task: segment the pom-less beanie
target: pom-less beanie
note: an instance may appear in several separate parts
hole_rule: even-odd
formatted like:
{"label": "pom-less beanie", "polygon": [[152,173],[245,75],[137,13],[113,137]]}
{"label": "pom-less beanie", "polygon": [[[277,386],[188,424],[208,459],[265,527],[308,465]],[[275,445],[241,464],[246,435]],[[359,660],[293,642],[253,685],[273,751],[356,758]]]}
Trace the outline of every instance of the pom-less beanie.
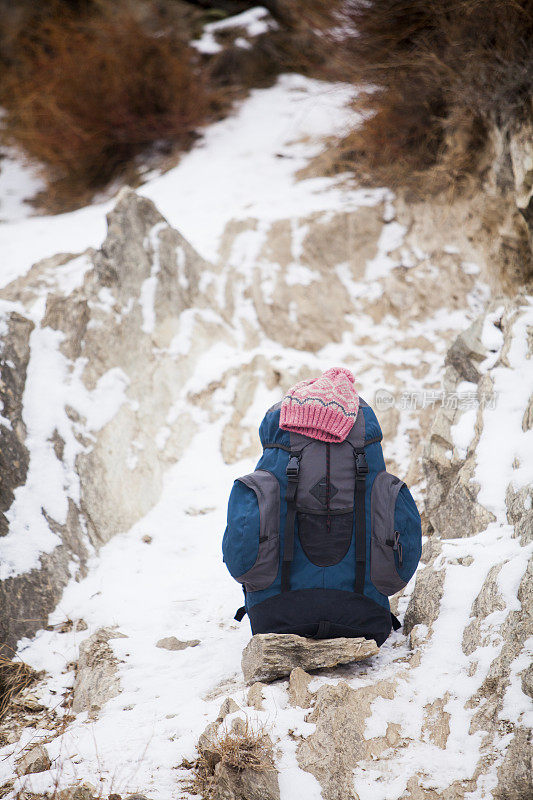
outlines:
{"label": "pom-less beanie", "polygon": [[359,406],[359,397],[354,385],[355,381],[353,374],[346,368],[330,368],[319,377],[305,380],[298,383],[288,391],[282,402],[280,416],[280,427],[285,430],[296,432],[326,442],[341,442],[345,440],[355,421]]}

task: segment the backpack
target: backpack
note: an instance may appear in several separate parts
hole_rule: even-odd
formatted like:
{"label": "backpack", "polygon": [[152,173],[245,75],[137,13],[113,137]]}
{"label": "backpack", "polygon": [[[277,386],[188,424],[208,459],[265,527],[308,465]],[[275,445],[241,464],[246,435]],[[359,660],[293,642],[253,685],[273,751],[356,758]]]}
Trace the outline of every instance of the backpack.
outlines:
{"label": "backpack", "polygon": [[417,507],[405,483],[386,471],[381,445],[382,432],[372,408],[362,398],[354,425],[344,442],[330,444],[279,428],[281,401],[268,410],[258,431],[264,451],[253,473],[236,479],[229,498],[227,523],[222,546],[224,562],[233,578],[243,585],[245,604],[234,617],[240,621],[247,612],[253,633],[292,633],[312,638],[361,637],[374,639],[381,646],[391,631],[401,625],[391,613],[388,597],[404,588],[417,568],[421,553],[421,522]]}

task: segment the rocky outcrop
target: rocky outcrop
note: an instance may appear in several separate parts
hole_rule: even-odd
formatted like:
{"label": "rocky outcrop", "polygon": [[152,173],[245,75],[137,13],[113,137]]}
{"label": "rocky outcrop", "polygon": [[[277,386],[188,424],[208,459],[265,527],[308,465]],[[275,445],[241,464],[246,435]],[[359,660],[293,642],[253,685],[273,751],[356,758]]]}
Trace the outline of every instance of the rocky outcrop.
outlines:
{"label": "rocky outcrop", "polygon": [[255,634],[243,651],[241,666],[245,680],[249,684],[259,681],[269,682],[288,675],[299,666],[304,670],[326,668],[365,659],[376,654],[379,649],[374,641],[362,638],[310,639],[290,634],[269,634]]}
{"label": "rocky outcrop", "polygon": [[[212,339],[218,323],[214,312],[202,333],[202,319],[189,320],[196,334],[192,345],[179,349],[180,315],[193,304],[198,310],[203,303],[198,280],[211,268],[178,232],[169,226],[152,203],[125,188],[108,218],[108,234],[99,252],[90,250],[81,256],[63,255],[42,261],[0,293],[6,311],[0,329],[1,380],[0,457],[2,484],[0,491],[0,630],[4,647],[14,647],[19,638],[44,626],[74,568],[82,575],[88,547],[97,547],[130,526],[148,511],[158,499],[166,466],[177,459],[196,429],[188,413],[171,414],[176,389],[190,374],[195,347]],[[38,414],[38,403],[50,390],[50,381],[54,382],[54,402],[49,418]],[[23,544],[24,529],[34,531],[32,543]],[[14,491],[21,486],[18,506],[14,502]]]}
{"label": "rocky outcrop", "polygon": [[[483,340],[484,326],[488,320],[498,340],[502,336],[503,316],[510,320],[517,307],[509,301],[492,301],[484,315],[480,317],[463,333],[459,335],[449,350],[445,360],[446,367],[443,379],[443,402],[435,416],[424,456],[424,466],[428,488],[425,505],[425,512],[431,529],[444,538],[460,538],[473,535],[485,529],[496,518],[492,512],[477,501],[479,486],[474,477],[476,462],[476,447],[483,429],[484,407],[493,407],[495,400],[490,374],[479,372],[479,364],[489,359],[494,351],[494,336],[487,345]],[[454,439],[453,429],[462,422],[465,429],[464,437],[470,435],[468,440],[458,444]],[[470,430],[466,429],[467,413],[471,419]]]}
{"label": "rocky outcrop", "polygon": [[298,762],[301,768],[312,773],[321,784],[325,800],[355,800],[353,771],[357,764],[370,755],[370,744],[365,738],[365,726],[371,703],[379,696],[391,699],[393,695],[393,686],[382,682],[372,686],[354,690],[344,680],[334,685],[324,685],[318,689],[313,710],[306,719],[316,725],[316,730],[301,743],[297,752]]}
{"label": "rocky outcrop", "polygon": [[29,346],[30,335],[34,326],[32,321],[15,312],[7,312],[0,321],[0,468],[2,478],[0,485],[0,536],[5,535],[10,527],[5,514],[13,502],[15,488],[25,482],[29,460],[25,442],[26,431],[22,418],[22,400],[30,351]]}

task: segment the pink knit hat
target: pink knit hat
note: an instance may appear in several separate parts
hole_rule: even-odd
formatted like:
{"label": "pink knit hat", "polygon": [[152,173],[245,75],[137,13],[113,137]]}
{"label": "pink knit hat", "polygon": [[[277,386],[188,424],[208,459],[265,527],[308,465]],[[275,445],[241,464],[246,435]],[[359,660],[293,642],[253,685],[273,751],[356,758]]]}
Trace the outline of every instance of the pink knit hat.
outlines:
{"label": "pink knit hat", "polygon": [[280,427],[285,430],[296,432],[326,442],[341,442],[345,440],[355,421],[359,406],[359,397],[354,385],[354,375],[346,368],[330,368],[319,377],[301,381],[291,388],[282,401],[280,416]]}

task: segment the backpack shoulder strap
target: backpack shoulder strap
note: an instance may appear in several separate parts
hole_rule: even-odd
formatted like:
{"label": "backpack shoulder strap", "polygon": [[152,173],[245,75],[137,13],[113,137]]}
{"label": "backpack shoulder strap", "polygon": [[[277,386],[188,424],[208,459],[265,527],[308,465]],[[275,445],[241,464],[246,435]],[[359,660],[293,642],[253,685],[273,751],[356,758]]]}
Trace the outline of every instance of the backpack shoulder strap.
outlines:
{"label": "backpack shoulder strap", "polygon": [[290,574],[294,553],[294,539],[296,515],[296,494],[298,485],[300,465],[301,451],[296,451],[291,454],[286,468],[287,480],[286,500],[287,505],[281,578],[281,591],[284,592],[290,591]]}
{"label": "backpack shoulder strap", "polygon": [[364,414],[360,408],[353,426],[347,438],[354,451],[355,467],[355,487],[354,498],[355,532],[356,565],[355,572],[354,593],[363,594],[366,566],[366,511],[365,506],[366,484],[366,476],[369,472],[365,452],[365,423]]}

